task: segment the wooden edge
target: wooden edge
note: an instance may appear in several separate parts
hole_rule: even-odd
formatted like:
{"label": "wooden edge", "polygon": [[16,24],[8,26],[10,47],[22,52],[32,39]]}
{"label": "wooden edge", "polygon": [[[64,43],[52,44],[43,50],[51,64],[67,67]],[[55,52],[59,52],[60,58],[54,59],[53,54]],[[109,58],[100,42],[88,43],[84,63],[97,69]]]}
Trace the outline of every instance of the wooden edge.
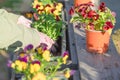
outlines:
{"label": "wooden edge", "polygon": [[[76,46],[75,47],[76,43],[75,45],[75,39],[73,25],[69,23],[71,22],[69,22],[71,17],[70,16],[68,13],[71,6],[72,6],[72,2],[74,1],[65,1],[65,5],[66,19],[67,23],[68,27],[67,25],[68,31],[69,43],[69,47],[71,56],[72,64],[76,64],[74,65],[79,66],[78,63],[78,59],[77,55]],[[77,69],[75,74],[73,76],[73,80],[80,80],[80,69]]]}

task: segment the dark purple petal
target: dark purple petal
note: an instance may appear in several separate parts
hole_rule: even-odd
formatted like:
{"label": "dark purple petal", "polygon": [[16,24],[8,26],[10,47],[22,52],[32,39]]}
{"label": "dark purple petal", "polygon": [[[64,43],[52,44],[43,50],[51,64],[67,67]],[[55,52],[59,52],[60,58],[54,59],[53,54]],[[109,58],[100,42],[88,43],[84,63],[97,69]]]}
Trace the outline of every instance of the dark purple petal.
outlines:
{"label": "dark purple petal", "polygon": [[27,50],[29,50],[33,49],[33,45],[31,44],[30,44],[28,45],[24,48],[25,53]]}
{"label": "dark purple petal", "polygon": [[39,64],[40,66],[40,61],[36,60],[37,61],[33,61],[32,64]]}
{"label": "dark purple petal", "polygon": [[66,57],[64,56],[69,55],[68,51],[66,51],[63,53],[63,57]]}
{"label": "dark purple petal", "polygon": [[22,58],[20,57],[18,58],[19,60],[24,62],[28,62],[28,58],[27,60],[28,56],[23,57]]}
{"label": "dark purple petal", "polygon": [[43,50],[47,50],[48,45],[44,43],[41,43],[40,46]]}

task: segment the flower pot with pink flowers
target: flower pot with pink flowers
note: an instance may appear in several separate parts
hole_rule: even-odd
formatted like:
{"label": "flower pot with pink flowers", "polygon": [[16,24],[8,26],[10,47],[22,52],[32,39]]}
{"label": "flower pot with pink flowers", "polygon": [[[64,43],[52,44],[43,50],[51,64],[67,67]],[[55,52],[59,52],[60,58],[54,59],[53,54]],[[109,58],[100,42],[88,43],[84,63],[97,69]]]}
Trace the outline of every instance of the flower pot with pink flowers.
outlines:
{"label": "flower pot with pink flowers", "polygon": [[[107,51],[108,50],[110,37],[116,21],[115,16],[116,16],[115,12],[111,11],[108,7],[107,8],[104,2],[101,2],[98,8],[96,9],[94,8],[94,4],[91,2],[87,2],[89,3],[82,4],[77,7],[71,7],[71,8],[69,12],[69,13],[74,16],[72,16],[71,21],[69,21],[73,23],[76,22],[81,24],[79,26],[83,27],[85,29],[86,35],[86,47],[87,51],[94,53],[106,53]],[[74,15],[72,14],[76,14]]]}

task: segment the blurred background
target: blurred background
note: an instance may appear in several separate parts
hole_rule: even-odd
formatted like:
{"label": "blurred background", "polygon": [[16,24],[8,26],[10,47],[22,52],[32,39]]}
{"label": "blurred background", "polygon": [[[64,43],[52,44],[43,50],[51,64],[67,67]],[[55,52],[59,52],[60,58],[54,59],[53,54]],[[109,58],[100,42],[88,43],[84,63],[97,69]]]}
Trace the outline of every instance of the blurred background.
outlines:
{"label": "blurred background", "polygon": [[32,4],[32,0],[0,0],[0,8],[2,8],[12,12],[18,13],[23,12],[27,12],[31,11],[32,7],[31,9]]}

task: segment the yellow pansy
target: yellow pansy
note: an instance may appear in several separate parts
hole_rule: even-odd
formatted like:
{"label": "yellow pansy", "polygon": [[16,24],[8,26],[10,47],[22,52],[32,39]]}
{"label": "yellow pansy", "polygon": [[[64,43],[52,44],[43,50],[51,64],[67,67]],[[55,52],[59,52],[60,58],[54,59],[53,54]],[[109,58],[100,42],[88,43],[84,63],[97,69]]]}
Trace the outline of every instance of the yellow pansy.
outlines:
{"label": "yellow pansy", "polygon": [[36,9],[39,10],[43,10],[45,8],[43,7],[45,6],[41,5]]}
{"label": "yellow pansy", "polygon": [[61,11],[62,11],[62,8],[58,6],[56,6],[56,10]]}
{"label": "yellow pansy", "polygon": [[15,65],[17,65],[21,64],[20,60],[16,60],[15,63]]}
{"label": "yellow pansy", "polygon": [[66,73],[63,75],[67,78],[71,77],[70,76],[70,70],[68,70],[64,72]]}
{"label": "yellow pansy", "polygon": [[62,8],[63,6],[63,4],[62,3],[58,3],[58,6]]}
{"label": "yellow pansy", "polygon": [[67,58],[68,60],[68,55],[65,55],[63,58],[63,64],[66,64]]}
{"label": "yellow pansy", "polygon": [[41,47],[40,47],[36,49],[39,54],[42,54],[43,51]]}
{"label": "yellow pansy", "polygon": [[18,66],[17,64],[17,70],[22,71],[23,68],[21,62]]}
{"label": "yellow pansy", "polygon": [[38,64],[34,64],[34,70],[35,72],[39,71],[40,67],[40,65]]}
{"label": "yellow pansy", "polygon": [[35,7],[36,9],[36,5],[38,4],[38,1],[36,0],[32,3],[34,9]]}
{"label": "yellow pansy", "polygon": [[31,73],[38,72],[40,68],[40,65],[38,64],[30,64],[30,71]]}
{"label": "yellow pansy", "polygon": [[51,9],[51,7],[47,6],[46,8],[45,6],[45,11],[48,13],[50,13]]}
{"label": "yellow pansy", "polygon": [[56,10],[52,13],[56,16],[59,15],[59,11],[57,10]]}
{"label": "yellow pansy", "polygon": [[62,3],[58,3],[56,7],[56,10],[61,11],[62,11],[62,7],[63,7]]}
{"label": "yellow pansy", "polygon": [[50,61],[50,51],[49,50],[45,50],[42,55],[43,57],[46,61]]}
{"label": "yellow pansy", "polygon": [[44,74],[40,72],[41,73],[36,74],[32,79],[33,80],[46,80],[46,75],[44,75]]}
{"label": "yellow pansy", "polygon": [[23,57],[26,55],[23,51],[21,54],[20,52],[20,55],[18,56]]}
{"label": "yellow pansy", "polygon": [[22,61],[21,63],[22,65],[23,70],[25,70],[27,67],[27,63]]}
{"label": "yellow pansy", "polygon": [[34,68],[33,64],[30,64],[30,73],[34,73]]}
{"label": "yellow pansy", "polygon": [[15,68],[15,63],[12,63],[11,66],[13,68]]}

